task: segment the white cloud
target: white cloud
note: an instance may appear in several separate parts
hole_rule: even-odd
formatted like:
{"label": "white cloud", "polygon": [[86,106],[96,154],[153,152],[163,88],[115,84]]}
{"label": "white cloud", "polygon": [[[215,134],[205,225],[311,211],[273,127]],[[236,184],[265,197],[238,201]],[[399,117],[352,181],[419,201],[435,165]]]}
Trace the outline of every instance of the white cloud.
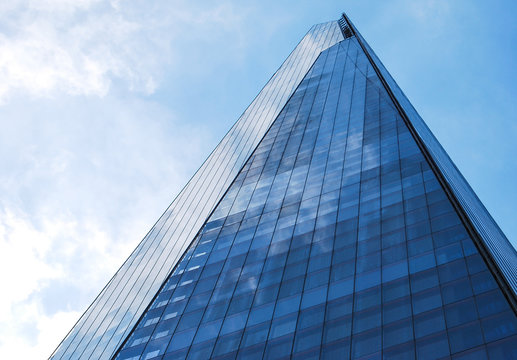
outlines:
{"label": "white cloud", "polygon": [[79,317],[80,313],[72,311],[54,313],[52,316],[46,316],[34,302],[15,307],[12,312],[11,323],[7,324],[1,324],[0,331],[2,338],[0,345],[0,351],[4,359],[45,359],[53,350],[56,345],[56,334],[66,334]]}
{"label": "white cloud", "polygon": [[[175,121],[174,110],[147,97],[159,87],[164,78],[177,76],[183,70],[174,68],[181,42],[210,43],[210,37],[231,35],[227,50],[241,46],[242,13],[225,2],[214,4],[192,4],[186,1],[150,3],[146,1],[59,0],[31,1],[14,0],[0,3],[0,161],[3,170],[0,177],[0,280],[4,290],[0,299],[0,358],[46,358],[53,350],[179,190],[193,173],[214,144],[213,137],[197,125]],[[181,58],[182,65],[197,57],[196,53]],[[205,56],[213,48],[200,53]]]}
{"label": "white cloud", "polygon": [[[9,103],[0,108],[0,117],[14,119],[0,134],[0,161],[6,170],[0,176],[0,265],[0,282],[4,290],[0,299],[0,358],[42,358],[47,357],[131,251],[193,172],[206,152],[207,134],[201,130],[193,140],[189,133],[194,128],[178,124],[168,110],[152,102],[133,98],[127,102],[108,96],[103,99],[65,97],[60,105],[45,100],[33,102],[29,108],[23,103]],[[21,348],[26,356],[12,356]],[[169,138],[174,131],[178,137]]]}
{"label": "white cloud", "polygon": [[41,280],[49,280],[60,276],[60,270],[50,266],[44,262],[44,258],[51,245],[51,236],[55,235],[56,227],[61,225],[54,224],[46,230],[46,234],[38,231],[32,226],[29,220],[13,213],[10,209],[4,209],[0,214],[0,277],[2,285],[10,291],[4,293],[0,298],[0,322],[6,321],[9,317],[12,304],[24,300],[41,286]]}
{"label": "white cloud", "polygon": [[[72,220],[66,221],[59,219],[46,219],[41,229],[36,229],[29,218],[24,214],[12,209],[2,209],[0,213],[0,282],[5,290],[0,298],[0,352],[3,358],[11,358],[28,359],[43,358],[42,354],[49,354],[56,343],[56,334],[65,334],[67,330],[77,320],[78,314],[75,310],[61,311],[51,314],[44,309],[43,300],[34,296],[52,281],[59,279],[68,279],[66,269],[58,263],[53,264],[48,262],[49,253],[55,245],[54,240],[61,238],[77,238],[78,224]],[[89,254],[97,257],[95,261],[109,260],[101,248],[97,248]],[[86,279],[76,279],[82,282]],[[95,242],[96,236],[91,238]]]}
{"label": "white cloud", "polygon": [[198,9],[184,1],[176,1],[156,4],[97,0],[48,0],[44,1],[14,0],[0,5],[0,82],[0,104],[7,102],[13,94],[23,94],[35,97],[51,97],[57,93],[70,95],[105,96],[114,81],[121,81],[133,91],[148,94],[154,93],[166,66],[171,66],[174,56],[171,43],[175,37],[183,33],[182,24],[198,24],[205,29],[219,27],[219,31],[228,30],[241,22],[241,16],[232,7],[224,3]]}
{"label": "white cloud", "polygon": [[[77,222],[72,218],[59,218],[45,217],[38,230],[27,215],[15,209],[3,209],[0,213],[0,282],[5,290],[0,298],[0,353],[3,358],[29,359],[44,358],[50,354],[61,339],[73,325],[80,315],[76,305],[91,301],[89,294],[103,281],[112,274],[120,260],[120,252],[127,253],[127,243],[109,241],[109,236],[94,223]],[[70,302],[68,307],[57,311],[52,310],[61,297],[68,297]],[[48,287],[51,282],[61,286],[49,292]],[[55,261],[55,254],[70,261],[66,262]]]}
{"label": "white cloud", "polygon": [[[12,6],[10,10],[1,12],[0,23],[4,24],[0,31],[0,98],[4,103],[12,92],[20,92],[35,96],[51,96],[55,90],[74,95],[91,95],[104,96],[108,91],[112,77],[117,77],[129,82],[135,90],[150,92],[154,90],[154,71],[137,52],[150,47],[143,41],[135,47],[130,47],[130,39],[138,36],[141,25],[120,15],[115,8],[97,1],[53,1],[35,2],[19,1],[16,6]],[[99,11],[101,4],[104,9]]]}

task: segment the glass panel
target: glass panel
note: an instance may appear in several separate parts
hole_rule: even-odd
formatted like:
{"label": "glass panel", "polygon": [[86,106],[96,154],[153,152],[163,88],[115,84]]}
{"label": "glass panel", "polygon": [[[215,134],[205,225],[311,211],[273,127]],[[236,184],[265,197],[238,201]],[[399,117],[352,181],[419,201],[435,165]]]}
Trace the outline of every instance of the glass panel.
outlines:
{"label": "glass panel", "polygon": [[504,344],[507,353],[513,351],[508,340],[516,336],[517,322],[505,299],[408,129],[355,38],[350,37],[321,53],[233,180],[232,184],[183,256],[119,353],[117,359],[128,359],[132,357],[198,358],[204,350],[205,357],[236,358],[361,358],[428,359],[473,356],[498,351],[495,343]]}

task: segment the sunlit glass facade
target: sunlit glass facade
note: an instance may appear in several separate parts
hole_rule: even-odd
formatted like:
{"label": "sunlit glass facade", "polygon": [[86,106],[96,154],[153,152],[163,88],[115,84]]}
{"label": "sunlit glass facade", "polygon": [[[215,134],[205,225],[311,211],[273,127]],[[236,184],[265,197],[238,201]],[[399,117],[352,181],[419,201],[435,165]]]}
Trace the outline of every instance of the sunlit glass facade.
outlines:
{"label": "sunlit glass facade", "polygon": [[[514,250],[391,77],[350,21],[344,16],[340,20],[313,27],[264,89],[274,81],[270,95],[246,115],[256,120],[244,122],[242,116],[235,126],[249,127],[259,121],[261,129],[231,139],[240,142],[244,155],[227,163],[237,170],[228,173],[205,211],[197,215],[191,231],[180,239],[174,226],[188,226],[168,219],[188,211],[178,206],[157,223],[169,230],[161,237],[178,245],[169,247],[149,234],[140,245],[140,260],[161,270],[133,265],[138,256],[128,259],[119,280],[116,274],[103,303],[96,301],[52,356],[56,359],[100,358],[124,360],[155,359],[517,359],[517,324],[515,301],[517,258]],[[199,180],[204,191],[222,165],[216,161]],[[237,148],[228,145],[219,155],[230,159]],[[150,273],[137,282],[124,282],[125,278],[141,276],[140,270]],[[159,255],[168,259],[166,263],[155,262]],[[282,81],[274,78],[288,73]]]}

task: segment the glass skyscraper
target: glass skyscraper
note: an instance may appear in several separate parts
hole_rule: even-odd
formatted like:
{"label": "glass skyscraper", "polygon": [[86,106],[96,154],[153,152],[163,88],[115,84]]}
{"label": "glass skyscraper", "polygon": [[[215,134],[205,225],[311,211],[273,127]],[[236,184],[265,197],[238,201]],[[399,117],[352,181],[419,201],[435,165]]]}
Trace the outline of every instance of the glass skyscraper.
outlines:
{"label": "glass skyscraper", "polygon": [[339,20],[313,26],[64,339],[52,355],[52,359],[334,359],[517,359],[517,253],[390,75],[345,14]]}

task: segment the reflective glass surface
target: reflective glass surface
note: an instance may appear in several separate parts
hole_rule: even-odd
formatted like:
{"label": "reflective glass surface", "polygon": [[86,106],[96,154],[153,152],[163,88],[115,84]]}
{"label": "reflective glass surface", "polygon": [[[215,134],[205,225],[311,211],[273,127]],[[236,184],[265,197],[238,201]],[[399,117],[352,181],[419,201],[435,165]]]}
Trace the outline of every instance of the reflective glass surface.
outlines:
{"label": "reflective glass surface", "polygon": [[141,318],[117,355],[117,359],[399,359],[517,359],[517,319],[430,167],[384,89],[355,38],[351,37],[322,52],[256,148]]}
{"label": "reflective glass surface", "polygon": [[513,247],[497,224],[488,212],[466,180],[459,171],[443,148],[392,77],[366,41],[362,38],[361,33],[356,32],[361,42],[377,67],[405,113],[429,154],[432,158],[446,182],[470,221],[476,232],[481,236],[482,245],[493,259],[498,269],[502,273],[515,297],[517,293],[517,250]]}
{"label": "reflective glass surface", "polygon": [[[240,170],[311,66],[322,51],[343,39],[336,21],[313,26],[204,163],[130,256],[79,320],[51,357],[53,359],[109,359],[127,336],[138,319],[191,242],[209,215],[237,175]],[[154,343],[166,341],[162,339]]]}

